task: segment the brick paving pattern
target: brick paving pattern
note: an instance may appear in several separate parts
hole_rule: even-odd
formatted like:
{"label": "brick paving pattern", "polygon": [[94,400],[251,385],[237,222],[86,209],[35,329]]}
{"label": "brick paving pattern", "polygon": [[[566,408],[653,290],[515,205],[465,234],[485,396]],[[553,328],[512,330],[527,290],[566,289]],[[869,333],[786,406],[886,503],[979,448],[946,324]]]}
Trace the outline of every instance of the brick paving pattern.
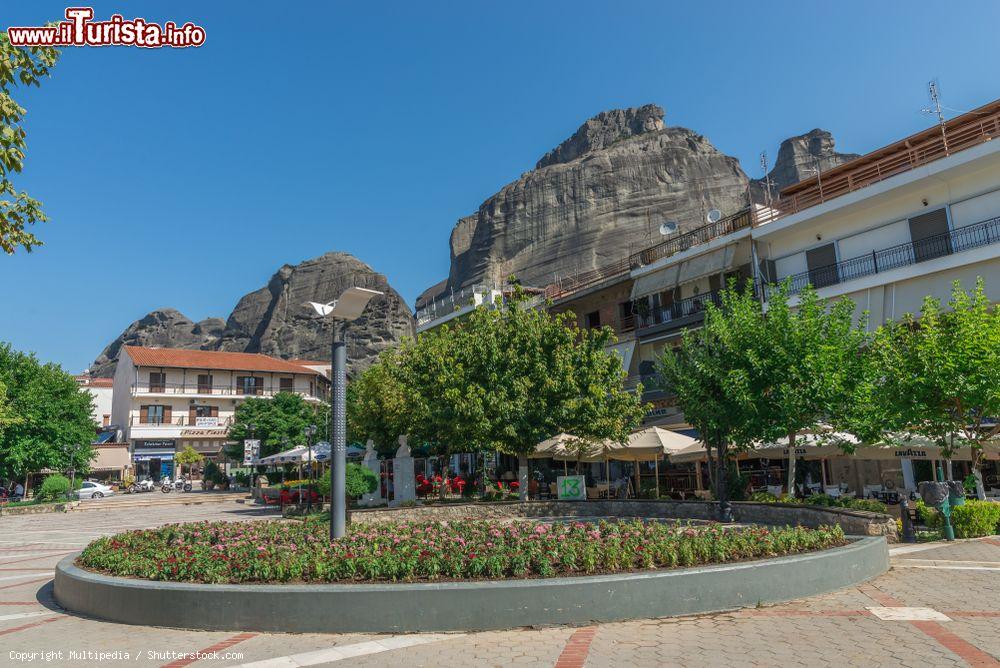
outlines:
{"label": "brick paving pattern", "polygon": [[[784,604],[709,615],[600,624],[583,628],[559,627],[431,636],[383,636],[371,634],[265,634],[188,631],[112,624],[66,614],[52,601],[50,569],[67,553],[78,550],[95,537],[127,529],[202,519],[236,520],[274,517],[276,513],[233,502],[192,506],[156,506],[21,517],[0,517],[0,665],[92,666],[231,666],[260,662],[260,666],[330,665],[371,666],[645,666],[723,667],[734,666],[910,666],[922,668],[942,666],[1000,666],[1000,569],[1000,538],[905,548],[892,556],[893,569],[870,583]],[[947,616],[951,621],[890,621],[877,618],[870,607],[930,608]],[[60,652],[64,655],[37,656],[30,662],[12,652]],[[200,659],[170,654],[219,652],[219,659]],[[129,661],[118,660],[111,652],[130,652]]]}

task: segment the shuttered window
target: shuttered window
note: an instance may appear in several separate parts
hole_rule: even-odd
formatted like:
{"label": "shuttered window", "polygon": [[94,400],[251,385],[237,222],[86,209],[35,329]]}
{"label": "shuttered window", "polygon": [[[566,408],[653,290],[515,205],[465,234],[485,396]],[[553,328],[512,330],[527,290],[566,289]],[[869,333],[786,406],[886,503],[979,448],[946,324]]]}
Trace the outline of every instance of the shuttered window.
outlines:
{"label": "shuttered window", "polygon": [[946,209],[942,208],[909,219],[909,224],[911,239],[913,243],[915,261],[920,262],[953,253]]}
{"label": "shuttered window", "polygon": [[149,377],[149,392],[157,392],[161,393],[165,391],[165,372],[150,372]]}
{"label": "shuttered window", "polygon": [[816,288],[820,288],[838,283],[839,279],[835,244],[831,243],[806,251],[806,257],[810,283]]}
{"label": "shuttered window", "polygon": [[293,392],[293,378],[279,378],[279,391],[284,392]]}

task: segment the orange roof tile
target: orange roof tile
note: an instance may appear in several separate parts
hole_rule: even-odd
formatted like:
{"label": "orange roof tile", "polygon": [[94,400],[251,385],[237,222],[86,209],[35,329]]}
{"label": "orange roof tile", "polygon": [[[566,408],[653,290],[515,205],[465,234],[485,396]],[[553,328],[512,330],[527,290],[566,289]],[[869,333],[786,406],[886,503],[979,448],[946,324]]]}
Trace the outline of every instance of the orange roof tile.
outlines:
{"label": "orange roof tile", "polygon": [[125,346],[125,350],[137,366],[230,370],[237,371],[257,371],[308,374],[318,374],[315,370],[287,361],[265,355],[254,353],[231,352]]}

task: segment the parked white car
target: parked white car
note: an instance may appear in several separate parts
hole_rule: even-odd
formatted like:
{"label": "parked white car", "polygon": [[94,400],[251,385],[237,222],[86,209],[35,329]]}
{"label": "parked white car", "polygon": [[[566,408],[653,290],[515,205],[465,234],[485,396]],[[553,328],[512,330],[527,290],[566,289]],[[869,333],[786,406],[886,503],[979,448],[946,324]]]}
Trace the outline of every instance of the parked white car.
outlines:
{"label": "parked white car", "polygon": [[84,481],[81,487],[77,492],[78,499],[99,499],[108,496],[114,495],[114,490],[110,487],[101,483],[90,481]]}

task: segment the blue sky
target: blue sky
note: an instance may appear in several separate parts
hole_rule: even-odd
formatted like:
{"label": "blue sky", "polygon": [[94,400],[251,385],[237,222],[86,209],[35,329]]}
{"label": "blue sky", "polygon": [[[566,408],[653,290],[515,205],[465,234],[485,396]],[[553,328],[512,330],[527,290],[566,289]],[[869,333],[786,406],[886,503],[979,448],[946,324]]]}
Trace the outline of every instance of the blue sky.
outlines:
{"label": "blue sky", "polygon": [[[448,274],[448,236],[453,225],[600,110],[653,102],[665,107],[667,124],[695,128],[756,178],[759,151],[775,156],[780,139],[820,126],[833,132],[841,151],[866,152],[928,125],[926,82],[938,77],[946,106],[963,111],[1000,97],[1000,43],[996,38],[1000,2],[965,2],[961,11],[946,11],[939,2],[609,2],[561,1],[211,3],[95,2],[97,19],[117,12],[154,21],[196,22],[207,30],[207,43],[199,49],[68,48],[44,87],[14,94],[27,109],[28,159],[17,184],[42,201],[52,221],[33,230],[46,244],[33,252],[0,257],[0,338],[78,373],[128,324],[155,308],[173,306],[193,319],[227,315],[240,296],[264,285],[276,268],[336,249],[352,253],[385,274],[411,305],[417,293]],[[61,18],[66,4],[36,0],[7,0],[0,16],[0,26],[39,24]]]}

